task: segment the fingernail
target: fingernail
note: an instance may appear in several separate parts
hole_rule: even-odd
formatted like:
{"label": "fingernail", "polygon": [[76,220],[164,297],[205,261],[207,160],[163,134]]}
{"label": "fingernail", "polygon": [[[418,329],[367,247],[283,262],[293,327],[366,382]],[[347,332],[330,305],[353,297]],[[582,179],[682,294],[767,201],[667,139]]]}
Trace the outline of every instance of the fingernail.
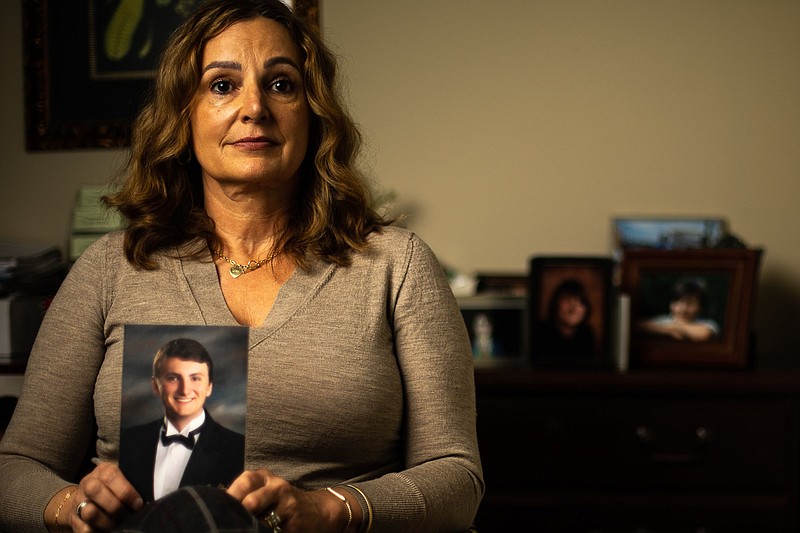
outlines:
{"label": "fingernail", "polygon": [[134,510],[138,510],[142,507],[144,503],[142,498],[138,498],[133,502],[133,506]]}

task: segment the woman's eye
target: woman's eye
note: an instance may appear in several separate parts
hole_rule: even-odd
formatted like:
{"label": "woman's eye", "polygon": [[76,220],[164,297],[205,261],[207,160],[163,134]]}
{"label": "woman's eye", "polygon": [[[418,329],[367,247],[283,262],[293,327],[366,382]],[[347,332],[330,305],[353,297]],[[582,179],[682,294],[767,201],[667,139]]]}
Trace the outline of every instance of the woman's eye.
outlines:
{"label": "woman's eye", "polygon": [[294,87],[293,83],[287,79],[280,79],[275,81],[271,84],[271,88],[276,92],[283,94],[290,93],[293,91]]}
{"label": "woman's eye", "polygon": [[216,93],[221,94],[226,94],[232,91],[234,85],[230,81],[222,79],[216,80],[211,84],[211,90]]}

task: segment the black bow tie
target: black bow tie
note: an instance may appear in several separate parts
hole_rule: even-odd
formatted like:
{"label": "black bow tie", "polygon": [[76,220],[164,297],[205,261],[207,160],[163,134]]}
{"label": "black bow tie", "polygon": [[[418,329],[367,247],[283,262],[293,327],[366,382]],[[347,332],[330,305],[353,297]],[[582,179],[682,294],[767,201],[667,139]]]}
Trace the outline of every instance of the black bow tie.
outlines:
{"label": "black bow tie", "polygon": [[195,436],[202,430],[202,426],[190,432],[188,436],[185,436],[181,434],[176,434],[169,436],[166,435],[166,427],[162,426],[160,438],[161,442],[164,446],[169,446],[170,444],[177,443],[181,444],[191,451],[195,444]]}

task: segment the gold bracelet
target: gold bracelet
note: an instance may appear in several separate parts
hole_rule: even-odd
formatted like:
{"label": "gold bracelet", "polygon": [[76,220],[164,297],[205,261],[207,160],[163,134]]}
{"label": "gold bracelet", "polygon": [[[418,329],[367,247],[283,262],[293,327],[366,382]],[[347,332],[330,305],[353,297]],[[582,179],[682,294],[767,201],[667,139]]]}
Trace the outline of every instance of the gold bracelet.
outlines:
{"label": "gold bracelet", "polygon": [[348,514],[348,518],[347,523],[344,529],[343,528],[343,533],[347,531],[352,521],[353,516],[352,511],[350,504],[346,498],[346,497],[336,491],[332,487],[328,487],[325,489],[334,495],[344,503],[347,509]]}
{"label": "gold bracelet", "polygon": [[78,489],[76,486],[74,489],[68,492],[62,501],[57,508],[54,517],[54,522],[56,530],[62,529],[58,522],[61,510],[64,505],[70,498]]}
{"label": "gold bracelet", "polygon": [[372,529],[373,521],[373,512],[371,504],[365,493],[360,489],[354,485],[350,484],[344,485],[358,492],[362,497],[366,503],[368,514],[367,528],[365,529],[365,533],[369,533]]}

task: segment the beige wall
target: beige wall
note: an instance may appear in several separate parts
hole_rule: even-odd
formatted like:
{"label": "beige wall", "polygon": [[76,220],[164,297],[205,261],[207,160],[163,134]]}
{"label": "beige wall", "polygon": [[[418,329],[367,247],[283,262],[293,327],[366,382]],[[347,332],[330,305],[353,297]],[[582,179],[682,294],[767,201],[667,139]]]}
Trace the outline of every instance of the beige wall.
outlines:
{"label": "beige wall", "polygon": [[[482,0],[321,0],[325,36],[342,57],[351,109],[369,144],[365,163],[381,187],[398,194],[400,210],[409,214],[408,226],[423,235],[445,263],[465,271],[525,271],[533,254],[607,254],[610,246],[610,221],[613,216],[662,215],[723,216],[744,240],[766,249],[757,316],[760,344],[770,361],[798,359],[800,342],[800,208],[800,0],[505,0],[499,3]],[[23,146],[20,8],[17,2],[1,2],[0,21],[5,80],[0,108],[6,126],[0,133],[0,235],[64,242],[70,205],[78,184],[106,180],[125,153],[120,151],[25,153]]]}

